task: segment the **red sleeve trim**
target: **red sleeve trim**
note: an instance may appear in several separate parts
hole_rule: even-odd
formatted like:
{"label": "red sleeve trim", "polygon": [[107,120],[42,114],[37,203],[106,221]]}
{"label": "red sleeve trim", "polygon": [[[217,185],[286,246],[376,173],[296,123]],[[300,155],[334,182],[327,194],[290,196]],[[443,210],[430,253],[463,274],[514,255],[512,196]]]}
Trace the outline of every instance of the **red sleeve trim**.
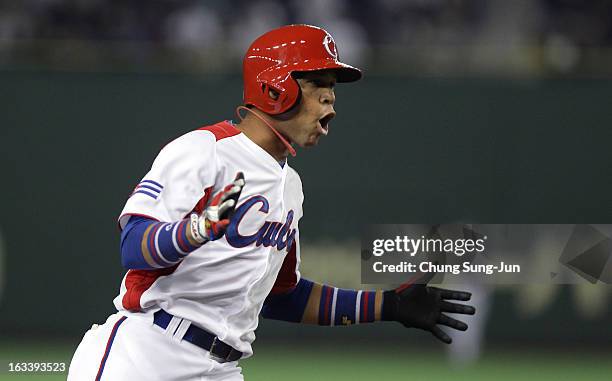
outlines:
{"label": "red sleeve trim", "polygon": [[136,312],[141,311],[141,305],[140,300],[144,292],[149,289],[154,282],[160,277],[172,274],[178,266],[178,264],[168,268],[153,270],[136,270],[132,269],[128,271],[125,281],[126,292],[122,299],[122,305],[126,310]]}
{"label": "red sleeve trim", "polygon": [[190,216],[189,215],[192,213],[202,214],[202,213],[206,207],[212,193],[213,188],[212,186],[207,188],[206,188],[204,192],[204,196],[197,202],[195,206],[192,210],[192,212],[188,213],[185,218]]}
{"label": "red sleeve trim", "polygon": [[284,260],[280,271],[278,275],[275,283],[271,291],[271,294],[281,294],[286,293],[292,291],[296,287],[298,282],[296,270],[297,263],[296,246],[295,242],[294,242],[289,252],[286,256]]}
{"label": "red sleeve trim", "polygon": [[227,121],[223,121],[216,124],[199,128],[198,130],[204,130],[212,132],[215,136],[216,140],[217,141],[240,134],[242,132]]}

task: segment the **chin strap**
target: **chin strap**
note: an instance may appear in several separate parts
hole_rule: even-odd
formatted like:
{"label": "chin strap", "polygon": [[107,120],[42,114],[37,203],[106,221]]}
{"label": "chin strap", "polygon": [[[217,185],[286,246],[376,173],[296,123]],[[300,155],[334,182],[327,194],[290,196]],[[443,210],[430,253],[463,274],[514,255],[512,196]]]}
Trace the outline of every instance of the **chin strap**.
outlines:
{"label": "chin strap", "polygon": [[286,139],[263,117],[253,110],[248,108],[244,106],[238,106],[236,109],[236,114],[241,121],[244,119],[240,113],[241,110],[245,110],[249,112],[255,116],[259,119],[270,128],[273,132],[281,141],[285,146],[292,157],[296,157],[296,151]]}

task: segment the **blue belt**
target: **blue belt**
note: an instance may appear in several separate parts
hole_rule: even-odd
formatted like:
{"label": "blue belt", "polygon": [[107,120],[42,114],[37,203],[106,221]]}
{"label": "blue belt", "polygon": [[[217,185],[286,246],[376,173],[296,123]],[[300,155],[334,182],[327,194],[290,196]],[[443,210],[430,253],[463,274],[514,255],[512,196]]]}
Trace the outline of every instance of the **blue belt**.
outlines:
{"label": "blue belt", "polygon": [[[182,339],[210,352],[213,355],[223,362],[237,361],[242,357],[243,353],[237,350],[220,340],[213,334],[192,324],[191,324],[182,338]],[[160,310],[154,313],[154,324],[164,329],[166,329],[174,316],[163,310]]]}

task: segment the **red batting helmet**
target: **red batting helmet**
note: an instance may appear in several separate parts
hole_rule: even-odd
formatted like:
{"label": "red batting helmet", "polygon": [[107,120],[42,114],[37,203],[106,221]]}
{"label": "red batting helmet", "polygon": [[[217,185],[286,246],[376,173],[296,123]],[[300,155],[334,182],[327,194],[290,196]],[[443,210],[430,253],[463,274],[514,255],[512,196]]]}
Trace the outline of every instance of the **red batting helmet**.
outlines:
{"label": "red batting helmet", "polygon": [[[335,42],[328,32],[318,27],[307,25],[288,25],[268,32],[256,39],[247,50],[243,60],[244,104],[254,106],[266,113],[274,115],[282,113],[288,110],[295,104],[299,97],[300,91],[298,83],[290,76],[294,72],[298,72],[331,69],[337,73],[337,82],[350,82],[359,80],[362,75],[359,69],[340,62]],[[274,99],[270,94],[270,90],[274,90],[280,95]]]}

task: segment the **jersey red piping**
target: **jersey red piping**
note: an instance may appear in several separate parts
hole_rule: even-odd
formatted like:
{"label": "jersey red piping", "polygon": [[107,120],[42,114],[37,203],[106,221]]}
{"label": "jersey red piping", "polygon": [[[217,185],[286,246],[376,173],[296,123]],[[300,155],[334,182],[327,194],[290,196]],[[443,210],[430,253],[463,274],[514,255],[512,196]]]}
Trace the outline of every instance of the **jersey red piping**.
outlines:
{"label": "jersey red piping", "polygon": [[140,300],[144,292],[149,289],[154,282],[160,277],[172,274],[178,266],[178,264],[171,267],[154,270],[136,270],[132,269],[128,271],[125,281],[126,292],[122,299],[122,304],[125,309],[129,311],[137,312],[141,311],[141,307]]}
{"label": "jersey red piping", "polygon": [[240,134],[242,132],[227,121],[223,121],[212,125],[199,128],[198,130],[203,130],[212,132],[215,136],[216,140],[217,141]]}
{"label": "jersey red piping", "polygon": [[289,292],[295,288],[298,282],[297,277],[296,269],[297,265],[297,261],[296,244],[294,243],[291,248],[284,260],[276,280],[270,293],[275,295]]}

